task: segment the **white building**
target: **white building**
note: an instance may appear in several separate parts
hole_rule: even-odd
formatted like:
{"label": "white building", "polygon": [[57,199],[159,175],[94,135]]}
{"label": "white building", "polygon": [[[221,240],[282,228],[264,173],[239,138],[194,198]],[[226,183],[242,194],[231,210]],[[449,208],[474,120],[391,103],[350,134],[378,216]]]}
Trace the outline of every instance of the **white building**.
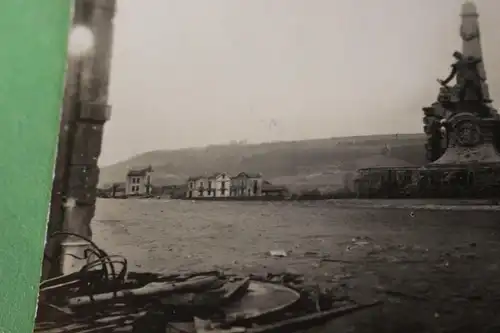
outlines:
{"label": "white building", "polygon": [[125,189],[126,195],[145,195],[150,194],[151,190],[151,172],[153,171],[151,166],[145,168],[134,168],[129,170],[126,176]]}
{"label": "white building", "polygon": [[231,183],[231,179],[229,175],[226,173],[217,173],[213,175],[208,179],[211,192],[211,196],[218,197],[226,197],[230,196]]}
{"label": "white building", "polygon": [[231,196],[241,197],[242,196],[262,196],[263,179],[261,174],[253,174],[242,172],[236,176],[231,178]]}
{"label": "white building", "polygon": [[186,193],[186,197],[189,198],[194,198],[203,197],[207,196],[208,181],[208,177],[202,176],[197,176],[195,177],[190,177],[188,180],[188,187]]}
{"label": "white building", "polygon": [[187,187],[186,198],[231,197],[245,197],[264,196],[263,187],[264,181],[262,176],[260,173],[254,174],[242,172],[233,177],[224,172],[221,173],[216,173],[210,176],[189,177]]}
{"label": "white building", "polygon": [[188,186],[186,194],[187,198],[214,197],[226,197],[230,196],[230,192],[231,180],[230,176],[226,173],[217,173],[210,176],[204,176],[190,177],[188,180]]}

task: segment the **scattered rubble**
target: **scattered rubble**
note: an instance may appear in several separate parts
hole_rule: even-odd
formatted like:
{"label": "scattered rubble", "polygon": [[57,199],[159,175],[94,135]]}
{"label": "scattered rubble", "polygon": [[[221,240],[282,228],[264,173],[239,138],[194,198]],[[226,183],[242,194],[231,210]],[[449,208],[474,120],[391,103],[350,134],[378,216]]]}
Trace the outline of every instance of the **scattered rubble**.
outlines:
{"label": "scattered rubble", "polygon": [[303,276],[292,273],[240,276],[214,271],[164,275],[149,273],[127,272],[127,259],[117,256],[110,256],[97,247],[89,252],[97,259],[84,266],[79,272],[50,279],[42,282],[40,286],[40,297],[35,332],[45,333],[80,332],[127,332],[236,333],[240,332],[251,333],[286,333],[320,324],[333,318],[380,304],[376,302],[359,304],[345,297],[339,297],[334,290],[305,285]]}

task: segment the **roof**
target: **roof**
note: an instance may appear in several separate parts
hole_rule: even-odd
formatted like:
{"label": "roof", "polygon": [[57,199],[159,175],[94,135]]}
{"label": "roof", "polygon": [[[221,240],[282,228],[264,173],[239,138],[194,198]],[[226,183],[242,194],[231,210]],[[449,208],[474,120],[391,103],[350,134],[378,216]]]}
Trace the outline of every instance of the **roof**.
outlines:
{"label": "roof", "polygon": [[188,185],[184,184],[179,184],[181,185],[167,185],[161,186],[159,187],[165,190],[174,189],[181,189],[186,187]]}
{"label": "roof", "polygon": [[147,166],[149,167],[135,168],[131,168],[127,173],[127,177],[132,176],[145,176],[148,172],[152,172],[153,170],[151,166]]}
{"label": "roof", "polygon": [[254,173],[240,172],[239,174],[232,178],[262,178],[262,174],[260,173]]}
{"label": "roof", "polygon": [[208,177],[209,179],[213,179],[218,177],[220,176],[229,175],[225,172],[217,172]]}
{"label": "roof", "polygon": [[202,179],[206,179],[209,178],[205,175],[201,175],[199,176],[193,176],[188,178],[188,181],[194,181]]}

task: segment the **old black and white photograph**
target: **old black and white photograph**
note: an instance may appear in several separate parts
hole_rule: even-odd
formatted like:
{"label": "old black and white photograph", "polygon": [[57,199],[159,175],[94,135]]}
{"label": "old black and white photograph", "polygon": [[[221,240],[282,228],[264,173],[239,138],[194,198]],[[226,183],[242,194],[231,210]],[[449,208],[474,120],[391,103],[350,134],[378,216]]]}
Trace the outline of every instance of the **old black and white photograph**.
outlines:
{"label": "old black and white photograph", "polygon": [[126,332],[237,333],[497,332],[500,325],[496,310],[500,297],[500,120],[496,101],[500,100],[500,37],[497,32],[500,4],[497,0],[421,0],[417,1],[373,0],[74,0],[68,40],[67,70],[35,331],[41,333]]}

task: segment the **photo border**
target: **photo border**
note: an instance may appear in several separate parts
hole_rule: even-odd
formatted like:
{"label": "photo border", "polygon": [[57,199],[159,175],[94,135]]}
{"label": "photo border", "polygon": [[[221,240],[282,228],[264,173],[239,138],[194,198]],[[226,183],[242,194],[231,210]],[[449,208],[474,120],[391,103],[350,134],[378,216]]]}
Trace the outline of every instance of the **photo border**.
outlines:
{"label": "photo border", "polygon": [[0,234],[0,270],[3,283],[0,289],[0,332],[33,332],[45,238],[53,178],[53,174],[64,86],[68,33],[70,26],[72,1],[63,0],[41,1],[24,1],[10,0],[0,3],[0,13],[3,29],[0,29],[0,38],[3,42],[0,58],[0,71],[2,78],[0,85],[0,107],[3,120],[0,125],[2,155],[0,184],[4,193],[0,215],[4,230]]}

